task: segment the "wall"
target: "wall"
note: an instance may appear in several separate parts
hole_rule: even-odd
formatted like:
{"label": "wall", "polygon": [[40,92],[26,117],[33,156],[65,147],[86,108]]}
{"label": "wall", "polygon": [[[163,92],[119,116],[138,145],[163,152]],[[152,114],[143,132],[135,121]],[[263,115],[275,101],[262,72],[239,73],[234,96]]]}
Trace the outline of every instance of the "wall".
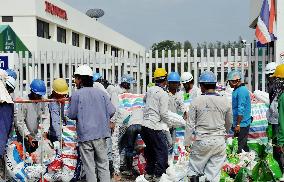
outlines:
{"label": "wall", "polygon": [[[37,17],[48,22],[52,22],[64,28],[73,30],[82,34],[81,36],[86,35],[89,37],[96,39],[119,48],[122,50],[127,50],[132,52],[138,54],[145,51],[145,47],[137,43],[121,34],[94,20],[82,13],[58,0],[51,0],[47,1],[67,11],[68,20],[67,21],[45,12],[45,0],[10,0],[8,1],[4,0],[0,0],[0,4],[3,4],[0,7],[0,16],[14,16],[14,23],[4,23],[10,25],[27,46],[31,50],[38,51],[33,48],[35,47],[29,39],[34,36],[36,36],[36,17]],[[55,50],[58,48],[49,46],[54,43],[49,44],[47,41],[46,48]],[[39,37],[40,44],[43,44]],[[57,40],[53,36],[52,39]]]}

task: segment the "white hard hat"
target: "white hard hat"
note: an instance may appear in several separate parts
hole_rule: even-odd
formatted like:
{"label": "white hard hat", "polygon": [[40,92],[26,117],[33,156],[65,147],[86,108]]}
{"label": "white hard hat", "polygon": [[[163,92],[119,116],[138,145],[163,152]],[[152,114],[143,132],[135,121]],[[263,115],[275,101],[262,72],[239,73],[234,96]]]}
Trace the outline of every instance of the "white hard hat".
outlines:
{"label": "white hard hat", "polygon": [[93,77],[93,72],[91,68],[87,65],[82,65],[78,67],[75,72],[74,75],[89,76]]}
{"label": "white hard hat", "polygon": [[273,74],[274,73],[277,66],[278,65],[274,62],[271,62],[267,64],[265,68],[265,74]]}
{"label": "white hard hat", "polygon": [[13,77],[9,76],[8,76],[6,80],[6,84],[12,88],[14,91],[16,86],[16,81]]}
{"label": "white hard hat", "polygon": [[193,80],[193,75],[189,72],[184,72],[181,76],[181,83],[185,83],[189,82]]}

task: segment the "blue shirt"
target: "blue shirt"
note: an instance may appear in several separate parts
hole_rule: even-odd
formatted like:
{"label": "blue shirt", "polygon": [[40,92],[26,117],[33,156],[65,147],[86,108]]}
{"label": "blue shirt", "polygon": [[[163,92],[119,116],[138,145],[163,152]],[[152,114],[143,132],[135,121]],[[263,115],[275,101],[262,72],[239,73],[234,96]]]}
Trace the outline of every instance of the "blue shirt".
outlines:
{"label": "blue shirt", "polygon": [[8,141],[9,134],[11,130],[13,122],[14,112],[14,106],[13,104],[5,103],[0,103],[0,111],[1,115],[0,120],[0,157],[2,157],[5,153],[6,145]]}
{"label": "blue shirt", "polygon": [[[52,102],[50,103],[49,104],[49,109],[51,122],[50,123],[50,131],[49,131],[51,136],[56,137],[58,141],[60,141],[61,135],[61,120],[63,123],[64,119],[64,104],[60,109],[60,104],[56,102]],[[60,116],[60,111],[61,113],[61,119]]]}
{"label": "blue shirt", "polygon": [[75,91],[72,95],[68,113],[68,117],[71,119],[77,120],[76,127],[77,128],[78,142],[82,142],[94,140],[102,138],[111,137],[110,123],[110,119],[116,111],[115,108],[111,102],[110,99],[105,92],[99,89],[91,87],[85,87]]}
{"label": "blue shirt", "polygon": [[240,127],[246,127],[250,125],[251,121],[251,103],[250,94],[247,88],[243,85],[241,85],[234,90],[232,94],[232,101],[233,119],[233,126],[235,127],[237,124],[237,117],[239,116],[243,116],[243,119],[240,124]]}

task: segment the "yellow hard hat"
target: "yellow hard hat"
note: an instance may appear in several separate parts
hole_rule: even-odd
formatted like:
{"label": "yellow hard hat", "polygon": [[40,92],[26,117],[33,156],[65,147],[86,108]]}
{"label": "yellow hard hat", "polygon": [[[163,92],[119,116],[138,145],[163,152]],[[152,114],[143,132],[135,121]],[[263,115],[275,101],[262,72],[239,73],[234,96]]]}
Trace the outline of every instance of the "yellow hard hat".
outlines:
{"label": "yellow hard hat", "polygon": [[282,65],[277,66],[275,71],[274,74],[270,77],[273,77],[284,78],[284,64],[280,64]]}
{"label": "yellow hard hat", "polygon": [[53,82],[53,86],[52,84],[53,91],[54,91],[58,94],[68,94],[68,85],[66,81],[64,80],[66,79],[61,78],[57,78],[59,79],[55,79]]}
{"label": "yellow hard hat", "polygon": [[167,71],[163,68],[157,68],[154,72],[154,78],[165,77],[167,76]]}

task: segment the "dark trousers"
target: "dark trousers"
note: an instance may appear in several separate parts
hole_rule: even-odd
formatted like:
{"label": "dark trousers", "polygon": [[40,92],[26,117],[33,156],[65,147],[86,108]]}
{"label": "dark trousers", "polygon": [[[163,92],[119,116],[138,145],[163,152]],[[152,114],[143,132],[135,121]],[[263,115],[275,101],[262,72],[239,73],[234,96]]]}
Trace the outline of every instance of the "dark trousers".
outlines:
{"label": "dark trousers", "polygon": [[126,141],[126,145],[125,150],[126,153],[125,158],[126,166],[127,170],[131,170],[132,169],[132,165],[134,153],[135,144],[137,136],[137,135],[141,133],[141,126],[142,125],[136,124],[128,127],[124,137],[125,137]]}
{"label": "dark trousers", "polygon": [[234,136],[234,137],[238,137],[238,153],[241,153],[243,149],[245,152],[249,152],[249,148],[247,144],[248,137],[250,126],[250,125],[246,127],[242,127],[241,126],[240,131],[239,133],[235,133]]}
{"label": "dark trousers", "polygon": [[160,130],[153,130],[149,128],[142,126],[141,131],[141,136],[146,145],[145,152],[145,156],[147,163],[146,170],[148,175],[154,175],[158,177],[162,176],[163,173],[166,173],[166,169],[168,166],[168,148],[164,133]]}

